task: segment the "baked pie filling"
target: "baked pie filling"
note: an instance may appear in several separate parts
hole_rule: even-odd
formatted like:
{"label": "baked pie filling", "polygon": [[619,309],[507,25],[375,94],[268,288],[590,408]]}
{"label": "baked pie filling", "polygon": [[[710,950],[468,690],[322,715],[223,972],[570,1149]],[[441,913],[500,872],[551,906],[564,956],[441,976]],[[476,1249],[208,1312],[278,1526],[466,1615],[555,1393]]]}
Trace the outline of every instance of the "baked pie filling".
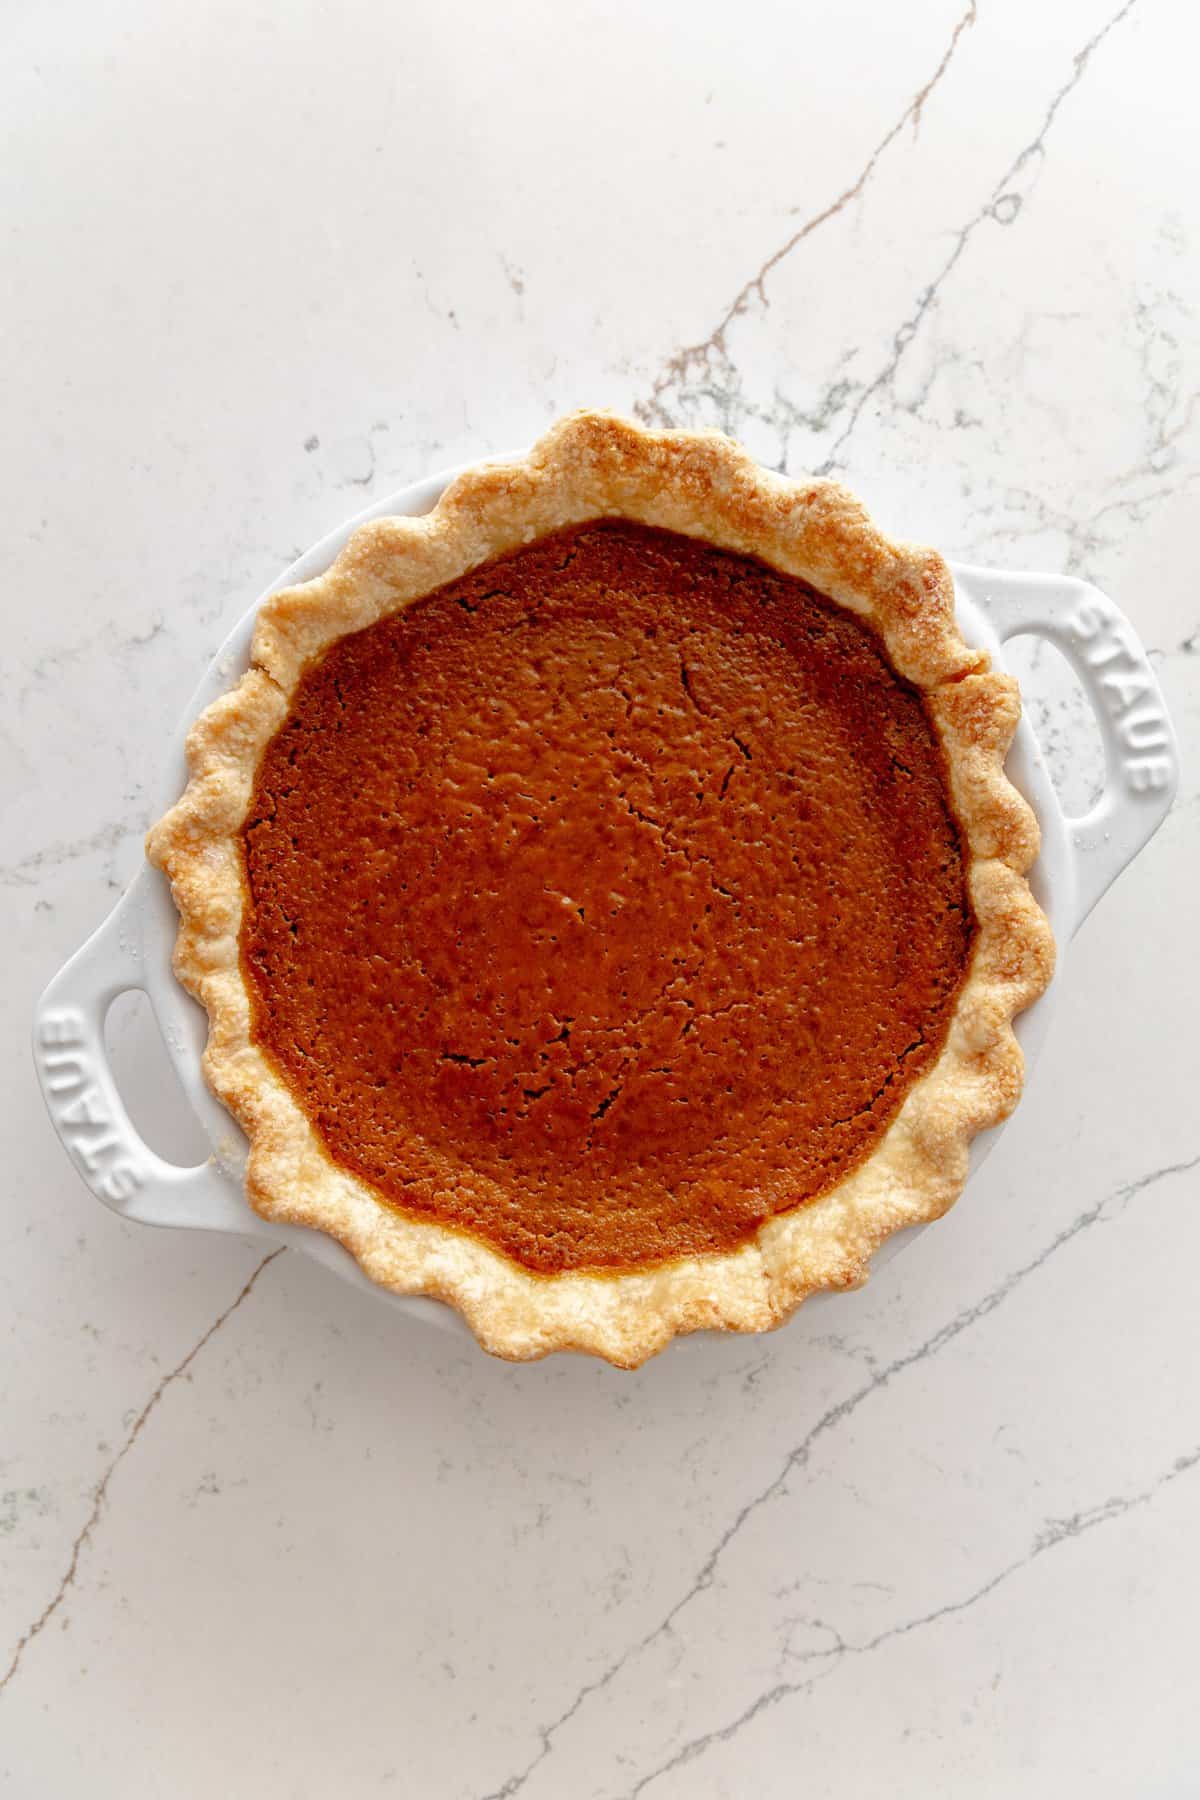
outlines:
{"label": "baked pie filling", "polygon": [[684,536],[612,518],[575,525],[496,560],[330,646],[304,674],[259,766],[243,831],[246,900],[239,942],[257,1041],[275,1063],[333,1160],[403,1212],[473,1234],[530,1271],[622,1270],[738,1248],[769,1218],[829,1190],[868,1154],[941,1048],[972,948],[974,922],[942,751],[921,695],[895,674],[873,628],[796,577]]}

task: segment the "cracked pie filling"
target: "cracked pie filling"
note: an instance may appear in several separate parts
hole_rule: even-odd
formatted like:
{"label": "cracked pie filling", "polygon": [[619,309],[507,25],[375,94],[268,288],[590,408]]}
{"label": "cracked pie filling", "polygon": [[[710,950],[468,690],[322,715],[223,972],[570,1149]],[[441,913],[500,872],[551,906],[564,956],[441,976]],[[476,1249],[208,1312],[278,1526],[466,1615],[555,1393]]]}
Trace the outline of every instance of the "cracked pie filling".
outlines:
{"label": "cracked pie filling", "polygon": [[937,739],[918,695],[892,672],[871,627],[762,563],[627,521],[603,519],[540,539],[333,645],[305,675],[260,764],[243,835],[247,892],[240,951],[253,1002],[253,1030],[315,1125],[330,1156],[404,1211],[469,1232],[536,1273],[631,1268],[740,1246],[771,1216],[829,1189],[870,1150],[942,1044],[970,949],[974,922]]}
{"label": "cracked pie filling", "polygon": [[888,543],[835,483],[781,484],[716,434],[648,433],[602,415],[577,415],[521,462],[460,476],[429,519],[384,521],[360,530],[328,575],[263,607],[250,673],[194,730],[188,792],[150,837],[183,914],[176,968],[210,1010],[209,1077],[251,1138],[247,1193],[264,1213],[330,1229],[384,1285],[457,1303],[488,1348],[515,1358],[575,1347],[633,1365],[681,1330],[777,1324],[810,1290],[860,1282],[871,1250],[894,1228],[941,1212],[961,1187],[969,1135],[1009,1111],[1021,1082],[1011,1018],[1049,979],[1050,935],[1024,881],[1037,830],[1001,767],[1017,714],[1012,685],[958,639],[941,559]]}

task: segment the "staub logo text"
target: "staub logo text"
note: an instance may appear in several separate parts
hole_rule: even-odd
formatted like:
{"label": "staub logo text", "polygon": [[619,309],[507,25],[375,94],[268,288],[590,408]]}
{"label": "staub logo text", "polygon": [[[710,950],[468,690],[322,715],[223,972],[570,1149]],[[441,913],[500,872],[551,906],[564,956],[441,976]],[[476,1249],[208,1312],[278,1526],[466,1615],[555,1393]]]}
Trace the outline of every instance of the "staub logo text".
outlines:
{"label": "staub logo text", "polygon": [[143,1183],[136,1158],[96,1075],[82,1015],[75,1008],[61,1007],[47,1011],[39,1023],[36,1049],[49,1104],[56,1123],[95,1193],[113,1202],[126,1201]]}
{"label": "staub logo text", "polygon": [[1152,792],[1168,787],[1172,777],[1170,735],[1155,693],[1154,682],[1143,654],[1110,603],[1097,594],[1083,600],[1066,621],[1066,630],[1087,663],[1095,672],[1121,746],[1121,768],[1125,780],[1133,792]]}

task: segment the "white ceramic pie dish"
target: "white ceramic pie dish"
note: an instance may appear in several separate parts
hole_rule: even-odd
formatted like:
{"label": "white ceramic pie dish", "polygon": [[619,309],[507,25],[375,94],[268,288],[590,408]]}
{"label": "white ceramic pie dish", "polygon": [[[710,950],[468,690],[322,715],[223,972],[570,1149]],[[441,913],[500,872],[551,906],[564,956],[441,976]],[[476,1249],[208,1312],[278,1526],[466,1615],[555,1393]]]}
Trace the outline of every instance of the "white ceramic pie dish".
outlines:
{"label": "white ceramic pie dish", "polygon": [[[207,1024],[202,1010],[177,983],[170,964],[178,920],[164,875],[145,864],[101,927],[51,980],[35,1011],[33,1052],[53,1128],[94,1196],[125,1218],[143,1223],[229,1232],[293,1246],[407,1312],[447,1328],[467,1331],[457,1313],[435,1301],[392,1295],[369,1281],[351,1255],[324,1233],[271,1223],[253,1212],[241,1192],[246,1143],[233,1119],[209,1091],[200,1069]],[[1088,584],[1066,577],[1008,573],[955,565],[959,625],[968,643],[986,648],[1001,667],[1004,641],[1028,633],[1048,639],[1068,658],[1098,719],[1107,768],[1100,798],[1084,818],[1066,817],[1028,720],[1022,720],[1008,760],[1008,774],[1031,802],[1041,824],[1042,850],[1030,881],[1059,942],[1059,971],[1048,992],[1016,1021],[1029,1071],[1045,1038],[1069,940],[1108,887],[1152,836],[1168,812],[1178,779],[1175,739],[1155,674],[1133,629],[1115,604]],[[193,1168],[166,1162],[143,1141],[125,1109],[109,1062],[103,1024],[112,1001],[133,988],[147,994],[184,1092],[212,1147],[208,1160]],[[173,742],[157,812],[165,810],[186,784],[184,741],[192,721],[246,668],[259,597],[226,639],[186,709]],[[311,578],[328,567],[358,524],[386,515],[418,515],[431,509],[455,472],[451,469],[398,491],[344,523],[283,572],[268,592]],[[994,1144],[1002,1127],[980,1135],[971,1148],[972,1173]],[[875,1258],[877,1266],[914,1233],[891,1238]]]}

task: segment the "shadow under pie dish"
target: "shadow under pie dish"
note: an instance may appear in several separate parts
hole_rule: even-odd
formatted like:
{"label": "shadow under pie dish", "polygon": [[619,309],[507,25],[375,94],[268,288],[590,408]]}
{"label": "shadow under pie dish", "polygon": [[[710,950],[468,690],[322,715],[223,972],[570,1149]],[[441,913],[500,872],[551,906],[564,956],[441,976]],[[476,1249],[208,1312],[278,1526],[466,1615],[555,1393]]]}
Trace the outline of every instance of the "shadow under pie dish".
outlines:
{"label": "shadow under pie dish", "polygon": [[247,1195],[264,1216],[327,1230],[384,1286],[456,1304],[488,1350],[521,1360],[570,1347],[634,1366],[683,1330],[768,1330],[814,1290],[858,1285],[884,1237],[941,1214],[961,1190],[971,1135],[1008,1115],[1023,1077],[1011,1019],[1045,988],[1053,963],[1051,933],[1024,880],[1038,846],[1034,817],[1002,772],[1019,709],[1014,685],[956,633],[950,574],[937,554],[888,542],[837,483],[781,481],[719,434],[649,433],[603,414],[570,417],[520,461],[466,471],[427,516],[364,525],[326,574],[263,604],[248,673],[192,729],[188,789],[148,838],[182,915],[174,968],[210,1015],[206,1076],[249,1136]]}

